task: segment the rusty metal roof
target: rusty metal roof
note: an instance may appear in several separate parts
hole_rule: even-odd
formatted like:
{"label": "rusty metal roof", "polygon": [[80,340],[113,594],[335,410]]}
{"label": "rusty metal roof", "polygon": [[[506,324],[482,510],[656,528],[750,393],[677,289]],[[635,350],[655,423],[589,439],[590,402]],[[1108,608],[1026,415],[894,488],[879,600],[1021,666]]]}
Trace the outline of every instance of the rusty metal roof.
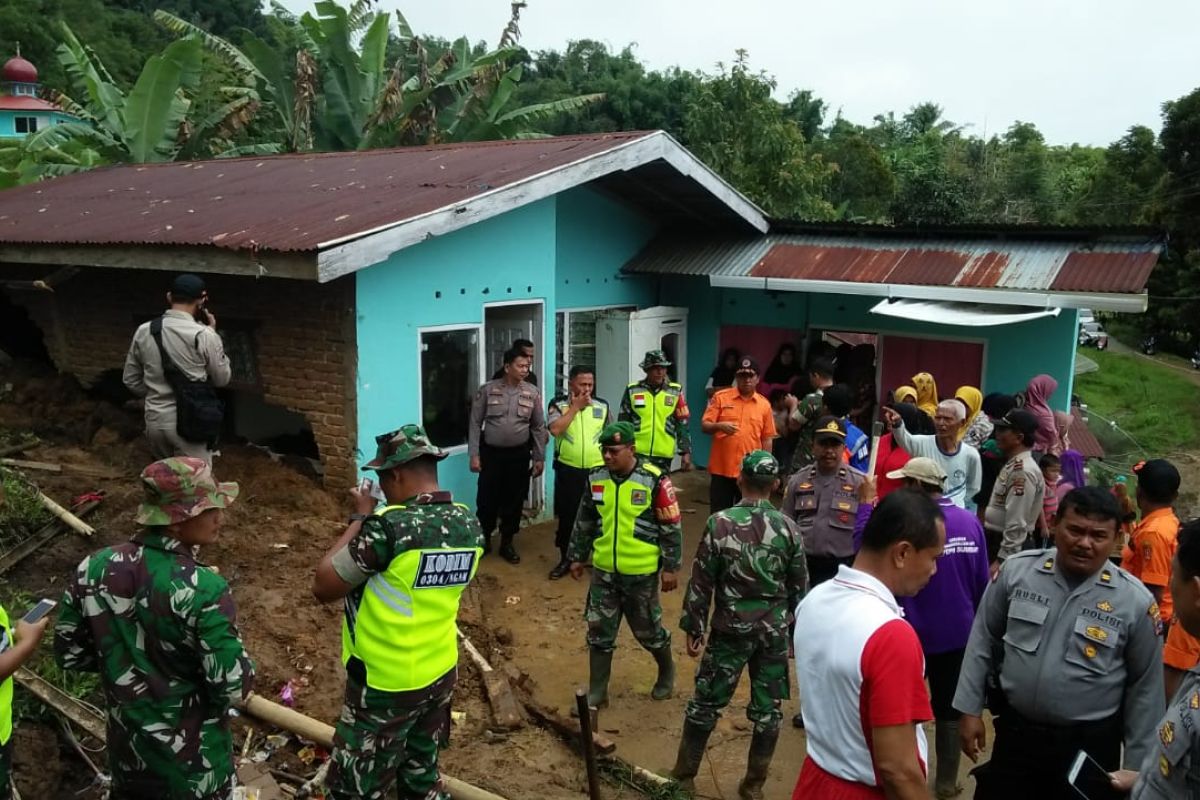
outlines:
{"label": "rusty metal roof", "polygon": [[1078,407],[1071,407],[1072,423],[1068,430],[1068,437],[1071,448],[1077,451],[1086,459],[1103,459],[1106,455],[1103,447],[1089,428]]}
{"label": "rusty metal roof", "polygon": [[[321,154],[300,154],[104,168],[0,192],[0,245],[114,245],[213,246],[230,250],[311,252],[464,203],[516,184],[554,174],[633,144],[664,138],[679,152],[683,149],[661,132],[620,133]],[[691,213],[710,220],[731,210],[710,194],[692,199]],[[596,169],[595,176],[582,169],[579,181],[603,178],[609,173]],[[531,190],[530,197],[512,199],[512,207],[537,198]],[[631,170],[640,164],[621,165]]]}
{"label": "rusty metal roof", "polygon": [[864,237],[843,226],[825,235],[773,233],[764,238],[689,240],[677,237],[662,237],[626,265],[625,271],[754,279],[796,281],[899,287],[936,287],[1050,293],[1075,293],[1128,295],[1142,292],[1161,249],[1161,239],[1149,234],[1076,234],[1075,238],[979,237],[956,240],[944,234],[929,238],[910,235],[881,235],[876,228]]}

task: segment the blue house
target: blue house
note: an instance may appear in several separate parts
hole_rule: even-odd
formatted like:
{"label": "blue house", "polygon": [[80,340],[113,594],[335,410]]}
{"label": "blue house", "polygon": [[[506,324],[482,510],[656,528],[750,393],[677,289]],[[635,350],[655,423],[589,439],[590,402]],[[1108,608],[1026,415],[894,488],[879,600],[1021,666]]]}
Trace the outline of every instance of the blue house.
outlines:
{"label": "blue house", "polygon": [[37,69],[32,63],[20,57],[19,53],[0,68],[0,139],[21,139],[49,126],[77,120],[74,116],[63,111],[55,104],[42,98]]}
{"label": "blue house", "polygon": [[645,349],[662,346],[672,352],[695,411],[693,436],[703,465],[708,445],[698,428],[706,378],[721,346],[735,344],[767,361],[781,341],[871,341],[878,347],[878,386],[906,381],[916,366],[943,372],[943,393],[952,393],[958,381],[1012,391],[1043,370],[1060,377],[1056,404],[1065,409],[1070,395],[1077,308],[1139,310],[1160,243],[1151,235],[1017,230],[911,231],[775,223],[664,132],[640,132],[345,153],[307,154],[102,169],[0,193],[0,317],[38,329],[57,368],[95,386],[120,367],[135,323],[159,312],[173,271],[204,272],[234,370],[229,433],[260,442],[286,436],[306,440],[330,487],[348,487],[377,434],[418,419],[452,455],[443,466],[443,482],[467,503],[475,496],[465,450],[469,399],[515,337],[531,338],[538,349],[534,367],[545,395],[556,391],[572,363],[597,364],[600,394],[615,403]]}

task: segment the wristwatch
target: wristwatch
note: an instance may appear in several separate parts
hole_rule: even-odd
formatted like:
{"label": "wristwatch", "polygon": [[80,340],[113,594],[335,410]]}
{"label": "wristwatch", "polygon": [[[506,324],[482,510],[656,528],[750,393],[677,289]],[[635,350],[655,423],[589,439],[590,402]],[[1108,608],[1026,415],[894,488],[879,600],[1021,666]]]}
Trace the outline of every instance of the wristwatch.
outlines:
{"label": "wristwatch", "polygon": [[358,513],[353,513],[349,515],[348,520],[349,523],[358,522],[362,522],[366,520],[370,515]]}

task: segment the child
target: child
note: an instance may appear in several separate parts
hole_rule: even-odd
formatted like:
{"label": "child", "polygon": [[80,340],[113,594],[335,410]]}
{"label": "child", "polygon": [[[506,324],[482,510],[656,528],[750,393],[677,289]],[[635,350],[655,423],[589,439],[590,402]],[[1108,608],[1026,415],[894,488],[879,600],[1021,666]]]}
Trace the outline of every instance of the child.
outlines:
{"label": "child", "polygon": [[1043,531],[1043,543],[1049,547],[1054,521],[1057,517],[1059,501],[1055,488],[1061,479],[1062,473],[1061,461],[1058,456],[1050,454],[1044,454],[1038,462],[1045,481],[1045,490],[1043,504],[1043,514],[1041,526]]}
{"label": "child", "polygon": [[13,683],[12,676],[34,653],[48,625],[49,617],[44,617],[33,625],[18,619],[14,631],[4,610],[0,606],[0,800],[9,800],[12,796],[11,785],[12,715]]}
{"label": "child", "polygon": [[1131,497],[1129,497],[1126,476],[1118,475],[1111,490],[1118,503],[1121,512],[1119,541],[1116,550],[1120,550],[1120,546],[1127,542],[1132,534],[1137,517],[1137,512]]}

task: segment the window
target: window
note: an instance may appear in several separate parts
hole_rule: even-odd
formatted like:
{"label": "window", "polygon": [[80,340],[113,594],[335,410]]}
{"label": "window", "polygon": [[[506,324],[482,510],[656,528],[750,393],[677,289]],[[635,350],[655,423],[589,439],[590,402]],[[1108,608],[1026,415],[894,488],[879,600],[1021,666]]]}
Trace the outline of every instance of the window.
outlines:
{"label": "window", "polygon": [[480,336],[478,325],[464,328],[422,331],[420,337],[421,410],[423,426],[433,442],[444,448],[462,446],[467,443],[472,398],[479,386]]}
{"label": "window", "polygon": [[22,134],[35,133],[38,129],[38,121],[36,117],[25,117],[19,116],[15,118],[15,129],[16,133]]}
{"label": "window", "polygon": [[634,306],[615,306],[605,308],[569,311],[561,311],[556,314],[556,357],[555,372],[556,384],[559,392],[565,393],[570,368],[577,365],[596,366],[596,345],[595,326],[598,319],[606,313],[615,310],[634,310]]}

